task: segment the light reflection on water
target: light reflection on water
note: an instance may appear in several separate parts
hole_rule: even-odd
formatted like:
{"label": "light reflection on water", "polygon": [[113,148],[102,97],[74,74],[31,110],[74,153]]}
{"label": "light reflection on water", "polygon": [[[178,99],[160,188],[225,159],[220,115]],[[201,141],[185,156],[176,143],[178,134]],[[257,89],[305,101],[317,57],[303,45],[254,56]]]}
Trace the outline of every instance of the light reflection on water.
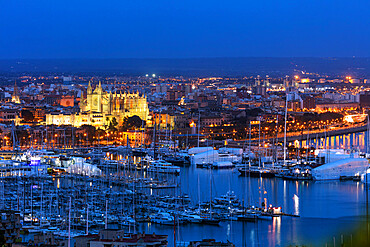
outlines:
{"label": "light reflection on water", "polygon": [[295,215],[299,215],[299,198],[295,193],[293,197],[294,203],[294,213]]}
{"label": "light reflection on water", "polygon": [[[328,136],[325,138],[320,138],[316,139],[316,135],[312,134],[309,138],[308,144],[312,147],[317,148],[323,149],[326,148],[332,148],[336,149],[338,148],[342,148],[346,149],[355,148],[356,150],[365,151],[367,150],[368,142],[368,133],[366,132],[361,132],[357,133],[349,134],[337,136]],[[303,140],[296,139],[299,141],[301,147],[307,147],[307,139]],[[293,142],[291,142],[290,145],[293,145]]]}
{"label": "light reflection on water", "polygon": [[[176,227],[176,239],[189,241],[210,238],[223,241],[230,240],[237,246],[285,246],[297,244],[303,245],[324,246],[327,238],[332,239],[334,235],[348,233],[348,229],[352,229],[359,220],[358,216],[365,214],[365,198],[364,187],[362,183],[348,181],[344,182],[334,181],[327,182],[323,181],[317,182],[312,181],[306,182],[285,181],[277,178],[265,179],[240,177],[236,170],[212,170],[212,196],[215,197],[224,194],[229,190],[234,191],[238,198],[247,204],[258,205],[260,200],[259,187],[263,188],[267,193],[262,195],[267,199],[268,203],[277,206],[283,206],[283,211],[292,214],[298,211],[301,217],[297,218],[286,217],[260,221],[256,223],[248,222],[244,223],[232,221],[221,222],[220,226],[194,225],[190,224]],[[183,168],[179,179],[181,183],[181,190],[151,190],[150,193],[161,195],[188,193],[195,205],[198,201],[198,185],[200,189],[200,195],[202,202],[210,199],[210,170],[192,168]],[[161,226],[148,223],[139,225],[137,231],[150,233],[165,234],[169,236],[169,246],[173,246],[174,226]],[[294,199],[295,193],[299,198],[299,204],[295,204]]]}
{"label": "light reflection on water", "polygon": [[[230,190],[234,191],[238,198],[246,204],[258,206],[266,199],[268,204],[275,206],[282,206],[283,211],[290,214],[300,214],[299,218],[291,217],[275,218],[270,221],[260,221],[256,223],[247,222],[247,223],[231,221],[221,222],[219,226],[192,225],[190,224],[176,227],[176,240],[190,241],[211,238],[224,241],[228,240],[233,242],[236,246],[274,246],[305,245],[324,246],[327,241],[341,234],[347,233],[357,225],[365,213],[365,200],[364,185],[359,182],[347,181],[343,182],[337,181],[285,181],[277,178],[269,179],[264,179],[240,177],[237,170],[212,170],[212,185],[210,183],[210,171],[191,167],[189,168],[181,168],[181,174],[179,180],[181,185],[180,189],[156,190],[149,193],[164,195],[185,193],[189,195],[195,205],[199,201],[206,201],[210,200],[212,186],[212,197],[223,195]],[[366,151],[367,143],[367,135],[363,132],[349,135],[333,136],[316,140],[311,138],[309,144],[316,148],[357,148],[362,151]],[[139,226],[139,231],[152,232],[169,235],[169,246],[174,246],[174,228],[170,226],[161,226],[148,223]],[[307,141],[303,140],[300,145],[305,146]]]}
{"label": "light reflection on water", "polygon": [[[276,206],[282,206],[284,212],[291,214],[299,213],[299,218],[288,217],[278,218],[269,221],[265,220],[254,223],[249,222],[245,223],[232,221],[221,222],[220,226],[185,225],[176,229],[177,240],[197,240],[207,238],[213,238],[217,240],[231,241],[238,246],[286,246],[290,244],[301,244],[325,245],[321,242],[339,233],[346,233],[355,226],[358,220],[357,216],[364,215],[365,211],[364,205],[365,199],[364,187],[362,183],[349,181],[344,182],[336,181],[325,182],[285,181],[278,178],[266,179],[240,177],[236,170],[212,170],[212,193],[213,197],[224,194],[229,190],[234,191],[240,200],[244,200],[245,204],[257,205],[266,198],[268,204]],[[201,201],[209,201],[210,195],[209,170],[204,170],[191,167],[192,168],[182,168],[180,179],[182,188],[175,193],[187,193],[196,204],[199,200],[198,189],[199,185]],[[168,227],[149,224],[140,231],[161,233],[169,235],[169,246],[173,246],[173,227]],[[174,190],[156,192],[162,194],[172,194]],[[259,189],[268,192],[260,194]],[[294,195],[298,196],[297,200]]]}

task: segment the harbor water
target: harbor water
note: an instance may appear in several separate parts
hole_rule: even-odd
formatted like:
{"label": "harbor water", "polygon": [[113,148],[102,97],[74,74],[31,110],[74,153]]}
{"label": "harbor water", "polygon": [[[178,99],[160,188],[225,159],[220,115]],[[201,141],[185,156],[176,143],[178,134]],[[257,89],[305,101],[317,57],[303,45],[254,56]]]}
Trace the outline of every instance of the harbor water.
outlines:
{"label": "harbor water", "polygon": [[[203,169],[193,166],[181,168],[179,176],[171,174],[149,174],[145,171],[126,170],[115,165],[102,170],[104,178],[90,178],[70,175],[55,177],[47,175],[41,177],[29,178],[0,179],[0,207],[13,209],[24,208],[28,218],[38,215],[40,220],[44,216],[51,218],[60,215],[63,219],[59,229],[65,233],[68,228],[68,211],[72,209],[72,230],[75,235],[84,234],[85,224],[78,221],[87,217],[86,212],[88,206],[90,214],[89,220],[94,220],[102,229],[105,224],[105,211],[108,216],[124,215],[132,215],[137,207],[148,208],[157,203],[160,196],[169,196],[173,198],[187,194],[190,199],[190,203],[194,208],[200,202],[208,202],[232,191],[243,205],[259,207],[264,203],[273,207],[281,207],[283,212],[292,216],[271,217],[267,220],[261,219],[255,222],[246,222],[236,221],[232,216],[216,225],[198,224],[185,224],[163,225],[141,221],[135,228],[124,226],[125,231],[133,231],[168,235],[169,246],[174,246],[176,242],[186,242],[204,239],[214,239],[218,241],[229,241],[238,246],[294,246],[298,245],[311,246],[333,246],[334,240],[338,243],[351,237],[353,233],[367,218],[367,189],[365,184],[355,181],[287,181],[280,178],[257,178],[241,176],[236,168],[220,170]],[[357,133],[347,136],[330,137],[316,141],[310,140],[312,146],[332,148],[355,148],[366,152],[367,140],[365,133]],[[175,188],[136,187],[139,185],[150,185],[136,181],[150,181],[158,180],[166,181],[165,185],[178,184]],[[114,157],[107,152],[107,157],[114,159],[122,159],[122,157]],[[116,184],[114,178],[118,176],[123,179]],[[150,195],[140,202],[140,195]],[[72,200],[72,205],[68,206],[69,200]],[[161,207],[161,201],[155,207]],[[153,194],[152,201],[148,198]],[[136,163],[136,156],[132,161]]]}
{"label": "harbor water", "polygon": [[[231,170],[208,170],[191,167],[189,168],[182,168],[180,177],[181,187],[181,192],[189,194],[193,202],[208,201],[211,195],[211,180],[212,182],[212,198],[223,195],[230,191],[234,191],[238,198],[248,205],[260,205],[266,197],[268,205],[281,206],[285,213],[300,215],[300,217],[282,217],[271,220],[260,221],[256,223],[235,221],[221,222],[220,226],[198,225],[187,225],[176,227],[176,238],[173,227],[168,227],[149,224],[141,226],[141,231],[164,233],[169,235],[169,246],[173,246],[174,240],[187,241],[208,238],[225,241],[231,241],[237,246],[286,246],[305,245],[318,246],[333,245],[333,241],[337,240],[338,245],[342,239],[350,238],[352,233],[366,220],[366,189],[364,183],[351,181],[288,181],[277,178],[254,178],[239,176],[239,172],[235,169]],[[334,148],[355,149],[363,152],[367,152],[368,140],[368,132],[361,132],[339,136],[331,136],[315,140],[313,135],[309,140],[310,146],[317,148]],[[299,140],[302,147],[306,146],[306,140]],[[170,193],[170,191],[162,191],[162,193]]]}
{"label": "harbor water", "polygon": [[[238,246],[257,246],[324,245],[328,242],[332,243],[334,237],[340,239],[342,234],[348,234],[356,228],[365,218],[365,185],[359,182],[348,181],[344,182],[336,181],[323,182],[307,181],[303,182],[287,181],[277,178],[255,178],[241,177],[236,170],[213,170],[211,175],[209,170],[205,170],[194,168],[184,168],[181,173],[181,190],[189,195],[196,203],[199,199],[199,192],[202,201],[210,199],[210,176],[212,176],[212,195],[213,197],[225,194],[230,190],[235,192],[239,199],[252,205],[258,205],[267,197],[267,203],[276,206],[281,206],[284,212],[301,216],[299,217],[278,217],[271,220],[263,220],[255,223],[251,222],[228,221],[220,223],[220,226],[198,225],[181,225],[176,228],[176,240],[187,241],[208,238],[225,241],[229,240]],[[139,226],[141,231],[169,234],[169,246],[173,246],[174,236],[174,228],[170,226],[162,226],[149,224]],[[198,187],[198,175],[199,177],[199,190]]]}

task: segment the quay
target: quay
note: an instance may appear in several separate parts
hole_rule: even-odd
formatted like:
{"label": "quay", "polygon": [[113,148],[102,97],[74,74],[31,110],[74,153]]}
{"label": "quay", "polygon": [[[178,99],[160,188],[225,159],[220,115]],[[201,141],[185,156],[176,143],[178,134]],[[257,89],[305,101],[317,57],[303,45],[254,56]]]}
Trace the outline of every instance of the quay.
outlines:
{"label": "quay", "polygon": [[[314,139],[335,136],[347,135],[347,134],[363,132],[367,131],[367,124],[358,125],[353,127],[347,128],[333,129],[329,129],[325,131],[321,130],[322,131],[310,131],[306,130],[299,132],[287,133],[287,142],[292,142],[296,140],[300,141],[309,139],[313,140]],[[275,139],[277,143],[284,141],[284,133],[279,133],[278,138],[270,136],[260,140],[263,141],[271,142]],[[230,147],[235,146],[239,147],[244,143],[250,141],[247,139],[242,140],[232,141],[228,143]],[[251,139],[251,143],[255,144],[259,142],[258,138]]]}

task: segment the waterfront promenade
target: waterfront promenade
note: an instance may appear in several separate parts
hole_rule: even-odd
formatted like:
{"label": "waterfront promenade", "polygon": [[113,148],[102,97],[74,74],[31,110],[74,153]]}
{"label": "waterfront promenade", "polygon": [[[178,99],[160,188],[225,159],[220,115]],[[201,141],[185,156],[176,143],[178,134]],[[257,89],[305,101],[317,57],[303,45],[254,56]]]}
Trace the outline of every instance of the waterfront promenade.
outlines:
{"label": "waterfront promenade", "polygon": [[[291,132],[287,133],[287,142],[292,142],[297,140],[302,141],[309,139],[313,139],[322,138],[333,136],[337,136],[355,133],[361,132],[365,132],[367,129],[367,124],[362,123],[345,127],[330,127],[324,128],[317,130],[304,130],[297,132]],[[271,135],[264,138],[261,136],[261,141],[273,142],[274,138],[276,142],[284,142],[284,132],[278,133],[277,137]],[[248,138],[243,140],[240,140],[232,142],[229,142],[229,145],[236,143],[239,147],[241,143],[249,142]],[[253,143],[258,143],[259,139],[254,137],[251,141]]]}

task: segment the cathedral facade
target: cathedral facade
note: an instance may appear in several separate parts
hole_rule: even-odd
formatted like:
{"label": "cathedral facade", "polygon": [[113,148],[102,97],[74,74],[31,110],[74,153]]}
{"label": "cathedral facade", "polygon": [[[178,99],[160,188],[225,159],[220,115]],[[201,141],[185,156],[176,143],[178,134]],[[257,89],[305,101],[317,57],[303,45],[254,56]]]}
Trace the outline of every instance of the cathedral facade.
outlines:
{"label": "cathedral facade", "polygon": [[149,112],[147,101],[145,95],[142,95],[138,92],[134,93],[128,92],[108,92],[102,89],[101,82],[94,90],[89,82],[86,94],[81,94],[80,105],[80,113],[72,115],[56,114],[48,114],[46,118],[46,124],[65,125],[73,125],[77,127],[84,125],[91,125],[97,127],[107,127],[114,117],[120,126],[121,125],[125,117],[139,116],[144,121],[148,120]]}

